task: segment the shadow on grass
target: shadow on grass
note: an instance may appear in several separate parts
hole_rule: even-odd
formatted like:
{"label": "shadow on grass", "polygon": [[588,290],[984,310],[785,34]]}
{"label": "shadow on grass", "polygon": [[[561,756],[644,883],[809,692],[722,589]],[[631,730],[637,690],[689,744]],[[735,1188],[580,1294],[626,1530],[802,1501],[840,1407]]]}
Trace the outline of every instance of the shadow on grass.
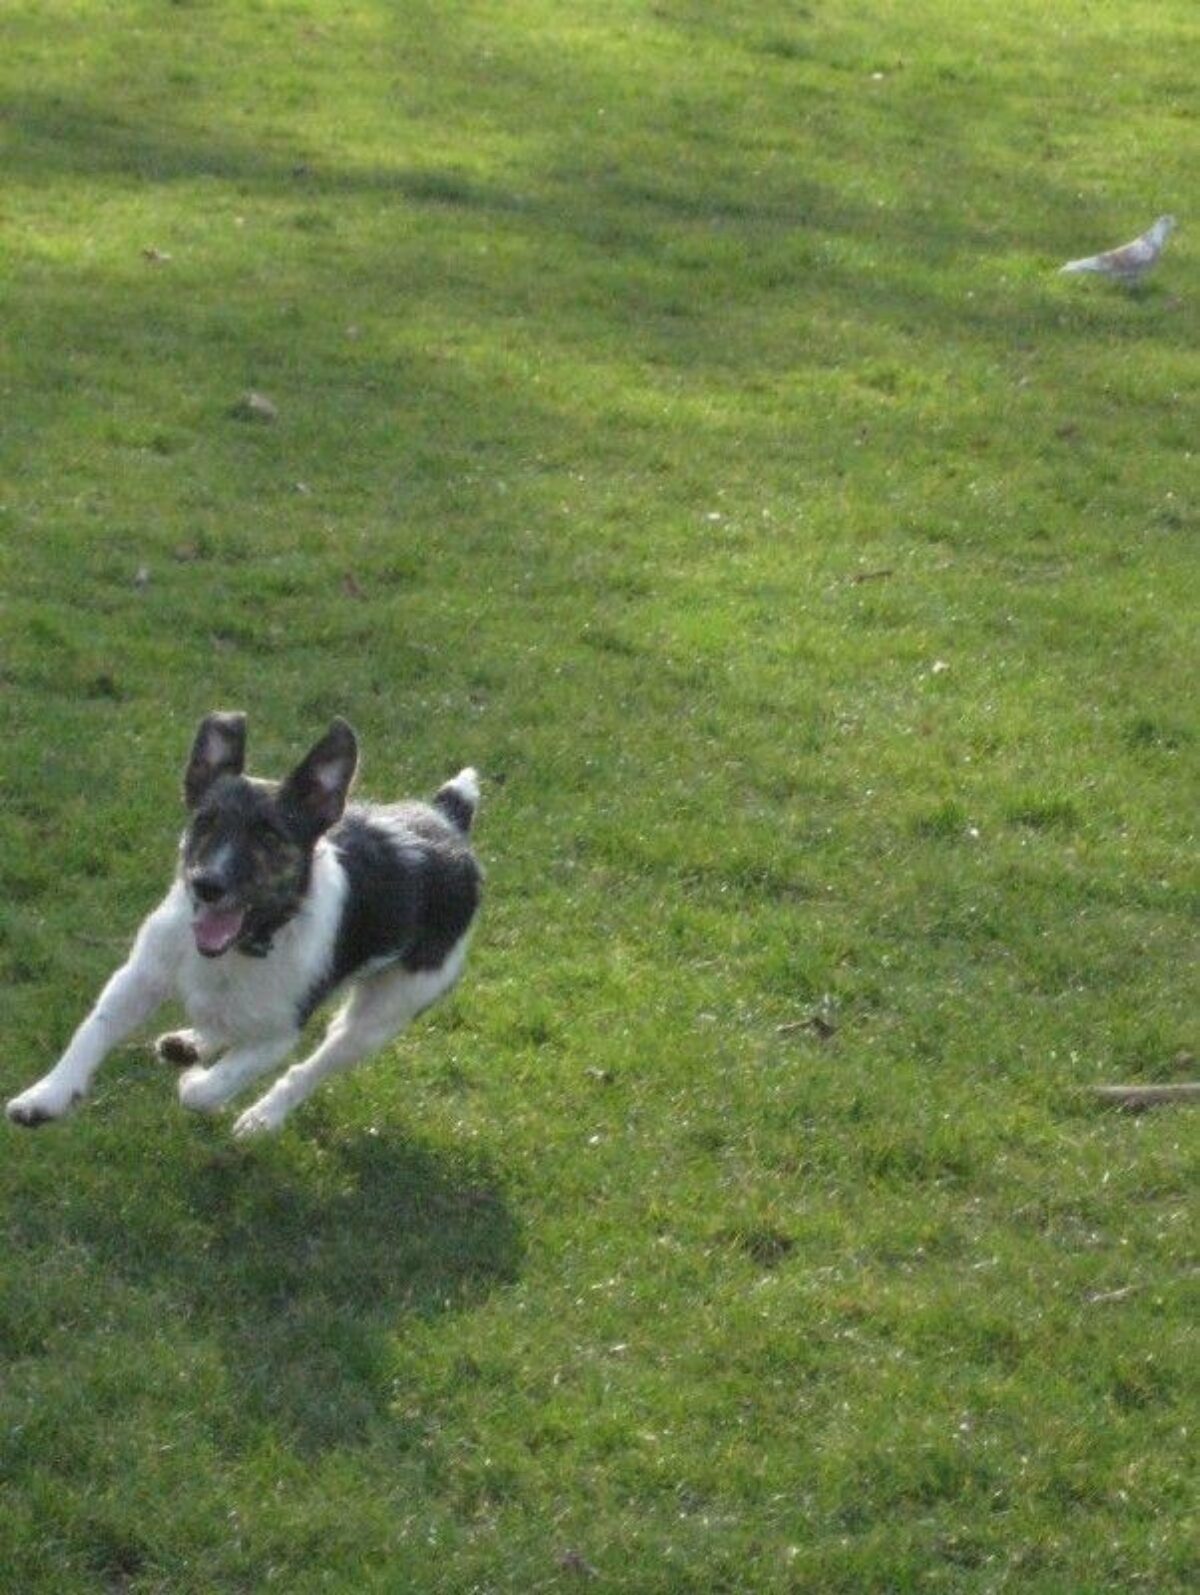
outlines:
{"label": "shadow on grass", "polygon": [[472,1154],[445,1154],[397,1136],[363,1132],[334,1143],[322,1136],[319,1116],[307,1134],[245,1149],[228,1141],[228,1124],[187,1126],[158,1158],[146,1158],[101,1130],[104,1154],[92,1143],[58,1165],[58,1203],[36,1204],[25,1213],[26,1257],[80,1245],[107,1289],[115,1280],[218,1345],[239,1415],[254,1425],[265,1424],[300,1453],[363,1444],[391,1430],[396,1350],[409,1326],[470,1309],[516,1276],[521,1252],[518,1227],[487,1164]]}
{"label": "shadow on grass", "polygon": [[501,187],[466,175],[455,168],[398,163],[394,165],[358,165],[311,156],[299,142],[277,141],[271,146],[159,119],[151,126],[87,98],[27,93],[0,98],[0,118],[21,131],[22,143],[13,165],[25,181],[66,176],[111,185],[163,185],[207,179],[231,184],[237,192],[329,196],[364,192],[390,194],[416,204],[447,205],[501,211],[523,209],[523,198]]}
{"label": "shadow on grass", "polygon": [[[923,149],[954,174],[954,191],[989,195],[985,215],[932,216],[923,163],[894,168],[895,202],[885,205],[809,174],[800,156],[813,130],[796,129],[796,160],[777,163],[769,180],[748,181],[754,151],[728,130],[737,165],[670,164],[670,142],[652,120],[614,147],[547,138],[511,183],[435,163],[335,158],[282,135],[262,140],[189,124],[181,111],[144,120],[86,95],[11,93],[0,112],[23,135],[9,164],[15,183],[80,178],[99,192],[211,181],[235,193],[308,207],[292,224],[305,239],[311,305],[327,305],[343,258],[321,247],[322,230],[363,195],[401,230],[382,244],[354,242],[352,279],[363,308],[402,303],[409,321],[431,316],[447,329],[537,315],[539,348],[587,349],[620,359],[639,349],[660,365],[697,374],[785,373],[820,361],[820,344],[759,335],[744,313],[757,305],[772,321],[785,297],[826,325],[875,323],[951,347],[983,340],[1008,352],[1077,344],[1082,328],[1144,338],[1144,315],[1119,315],[1112,303],[1051,292],[1051,267],[1074,248],[1072,197],[1053,162],[996,163],[992,144],[956,132],[958,100],[923,93],[893,89],[885,124],[906,148]],[[269,376],[295,367],[296,328],[265,323],[258,294],[190,306],[153,286],[130,327],[130,282],[119,272],[112,285],[113,321],[103,340],[118,338],[125,358],[155,371],[176,348],[188,351],[190,387],[200,363],[233,363]],[[378,412],[395,364],[370,373],[361,348],[331,347],[314,329],[334,322],[327,316],[301,334],[309,383],[325,418]],[[84,301],[69,282],[61,307],[45,281],[36,290],[56,342],[41,360],[39,386],[45,398],[47,369],[69,385],[79,372],[60,369],[62,348],[95,348],[102,311],[94,273]],[[530,251],[526,272],[540,279],[536,308],[522,276],[506,277],[468,250],[448,273],[439,216],[450,231],[501,237]],[[450,374],[445,351],[435,372],[406,371],[406,392],[429,398]],[[485,400],[492,417],[529,409],[529,393],[516,385]],[[1056,218],[1055,229],[1030,247],[1007,216]],[[441,412],[478,431],[477,403],[469,390]],[[989,282],[989,260],[1010,257],[1017,284]],[[544,416],[546,437],[560,437],[568,418]],[[1029,293],[1020,276],[1044,272],[1045,290]],[[730,305],[743,314],[737,340],[727,336]],[[836,338],[827,359],[841,365],[847,354]],[[579,96],[603,94],[584,77]],[[986,286],[966,291],[977,272]]]}

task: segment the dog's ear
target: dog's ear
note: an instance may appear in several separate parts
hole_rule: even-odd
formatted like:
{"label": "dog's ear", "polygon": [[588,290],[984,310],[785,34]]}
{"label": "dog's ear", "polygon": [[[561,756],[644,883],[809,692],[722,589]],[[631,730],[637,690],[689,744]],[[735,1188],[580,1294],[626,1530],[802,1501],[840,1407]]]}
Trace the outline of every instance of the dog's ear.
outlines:
{"label": "dog's ear", "polygon": [[345,720],[335,718],[324,736],[311,750],[283,784],[278,795],[278,803],[311,841],[315,840],[341,817],[357,765],[358,745],[354,731]]}
{"label": "dog's ear", "polygon": [[184,775],[184,797],[188,808],[194,808],[217,777],[228,774],[239,775],[245,766],[246,716],[239,712],[216,712],[206,716],[200,723]]}

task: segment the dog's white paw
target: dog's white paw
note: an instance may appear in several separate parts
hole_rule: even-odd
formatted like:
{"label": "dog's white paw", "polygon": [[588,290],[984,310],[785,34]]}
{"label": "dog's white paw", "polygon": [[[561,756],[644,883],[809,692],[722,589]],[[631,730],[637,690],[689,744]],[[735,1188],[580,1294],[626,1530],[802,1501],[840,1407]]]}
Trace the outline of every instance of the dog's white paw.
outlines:
{"label": "dog's white paw", "polygon": [[286,1117],[286,1110],[282,1105],[272,1104],[268,1096],[261,1099],[242,1113],[234,1123],[233,1134],[236,1139],[248,1139],[274,1133],[279,1129]]}
{"label": "dog's white paw", "polygon": [[214,1070],[193,1066],[185,1070],[178,1081],[178,1094],[181,1105],[190,1110],[205,1113],[216,1113],[224,1104],[228,1095],[224,1084]]}
{"label": "dog's white paw", "polygon": [[82,1092],[66,1083],[43,1079],[9,1101],[6,1108],[8,1118],[14,1123],[30,1129],[63,1117],[82,1097]]}

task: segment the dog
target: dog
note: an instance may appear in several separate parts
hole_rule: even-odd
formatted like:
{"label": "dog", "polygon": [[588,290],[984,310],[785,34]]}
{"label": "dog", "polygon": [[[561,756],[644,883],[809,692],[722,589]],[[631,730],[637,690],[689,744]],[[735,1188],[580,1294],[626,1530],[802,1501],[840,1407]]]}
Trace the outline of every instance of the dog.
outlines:
{"label": "dog", "polygon": [[127,962],[113,975],[54,1069],[6,1105],[11,1121],[30,1128],[61,1118],[83,1097],[104,1056],[174,994],[182,1000],[191,1028],[160,1036],[155,1044],[159,1058],[182,1067],[178,1096],[186,1108],[212,1114],[288,1057],[316,1008],[342,987],[350,990],[314,1051],[287,1069],[233,1124],[238,1139],[274,1131],[321,1082],[375,1052],[458,982],[481,895],[482,873],[468,839],[481,795],[476,771],[468,767],[440,788],[430,803],[347,804],[358,763],[358,742],[351,725],[338,717],[283,782],[272,782],[245,775],[246,716],[218,711],[200,721],[183,779],[187,815],[175,877],[166,897],[142,924]]}

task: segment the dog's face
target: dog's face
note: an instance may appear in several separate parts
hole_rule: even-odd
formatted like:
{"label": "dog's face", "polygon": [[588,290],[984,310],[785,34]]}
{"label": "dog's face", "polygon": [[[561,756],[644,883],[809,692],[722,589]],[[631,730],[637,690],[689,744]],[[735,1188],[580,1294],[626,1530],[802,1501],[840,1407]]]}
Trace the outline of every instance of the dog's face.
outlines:
{"label": "dog's face", "polygon": [[194,907],[192,930],[199,953],[215,959],[236,946],[250,952],[265,952],[271,933],[297,912],[308,886],[313,852],[321,835],[341,817],[357,763],[357,742],[350,726],[338,720],[281,784],[245,776],[245,716],[219,713],[207,716],[200,724],[184,778],[184,794],[191,815],[181,843],[181,875]]}

